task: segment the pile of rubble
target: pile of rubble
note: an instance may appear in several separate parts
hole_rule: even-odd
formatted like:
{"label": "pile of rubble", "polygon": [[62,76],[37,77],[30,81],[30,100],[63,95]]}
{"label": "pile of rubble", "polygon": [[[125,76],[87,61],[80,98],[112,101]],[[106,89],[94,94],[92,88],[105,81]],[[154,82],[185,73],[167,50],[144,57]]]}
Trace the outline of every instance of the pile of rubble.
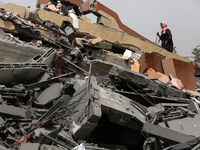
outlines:
{"label": "pile of rubble", "polygon": [[0,45],[1,60],[0,68],[0,149],[5,150],[10,149],[29,150],[46,150],[83,149],[92,150],[111,149],[158,150],[162,149],[167,150],[182,150],[189,149],[196,150],[200,148],[200,124],[198,119],[200,119],[200,100],[198,91],[195,91],[194,64],[180,60],[172,59],[167,59],[157,53],[143,53],[138,47],[131,45],[128,50],[126,45],[121,45],[75,30],[70,21],[63,21],[60,27],[53,22],[39,18],[36,11],[30,11],[26,19],[22,18],[15,14],[2,8],[0,11],[0,17],[5,26],[3,28],[1,22]]}

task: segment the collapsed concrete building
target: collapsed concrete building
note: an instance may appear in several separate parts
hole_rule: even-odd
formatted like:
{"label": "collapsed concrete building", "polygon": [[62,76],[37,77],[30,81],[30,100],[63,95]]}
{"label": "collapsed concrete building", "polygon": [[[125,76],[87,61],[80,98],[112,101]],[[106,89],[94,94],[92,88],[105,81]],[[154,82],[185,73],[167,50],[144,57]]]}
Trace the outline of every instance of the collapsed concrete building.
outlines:
{"label": "collapsed concrete building", "polygon": [[[162,149],[169,150],[180,150],[191,149],[196,150],[200,148],[199,133],[199,111],[200,100],[198,90],[199,86],[195,80],[195,65],[178,55],[168,52],[131,29],[122,24],[117,14],[97,1],[87,0],[86,2],[69,0],[79,7],[83,14],[83,19],[79,19],[79,29],[75,30],[72,24],[72,18],[44,10],[43,7],[49,0],[40,0],[36,3],[39,8],[28,8],[8,3],[0,3],[0,54],[0,95],[0,149],[39,150],[53,149],[57,150],[72,149],[119,149],[158,150]],[[91,23],[85,14],[92,13],[98,17],[96,24]]]}

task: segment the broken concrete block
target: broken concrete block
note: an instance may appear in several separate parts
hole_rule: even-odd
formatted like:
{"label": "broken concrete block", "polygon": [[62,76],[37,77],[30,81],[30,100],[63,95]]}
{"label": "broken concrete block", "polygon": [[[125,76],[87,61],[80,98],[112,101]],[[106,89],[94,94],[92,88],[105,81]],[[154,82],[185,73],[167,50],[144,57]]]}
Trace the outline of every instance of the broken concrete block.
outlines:
{"label": "broken concrete block", "polygon": [[0,8],[3,8],[7,11],[9,11],[19,15],[21,18],[24,18],[26,12],[26,8],[25,7],[10,3],[4,3],[0,2]]}
{"label": "broken concrete block", "polygon": [[39,105],[44,105],[46,104],[53,99],[60,97],[62,93],[62,87],[61,89],[62,85],[60,83],[57,83],[53,84],[49,87],[44,90],[43,91],[40,95],[36,98],[35,103]]}
{"label": "broken concrete block", "polygon": [[175,144],[184,142],[195,139],[195,136],[184,134],[173,130],[169,128],[162,127],[148,123],[145,123],[143,127],[142,132],[146,135],[147,133],[150,137],[151,136],[161,139],[168,144]]}
{"label": "broken concrete block", "polygon": [[40,144],[38,143],[22,143],[22,145],[21,145],[19,150],[39,150],[40,148]]}
{"label": "broken concrete block", "polygon": [[[133,62],[131,60],[127,59],[123,59],[119,54],[115,54],[115,53],[104,50],[98,51],[100,50],[88,49],[87,50],[87,54],[88,58],[93,59],[98,59],[104,61],[105,63],[103,63],[103,64],[99,62],[96,65],[94,62],[94,68],[93,66],[92,71],[93,69],[97,70],[99,75],[106,73],[107,69],[111,65],[106,65],[107,62],[111,64],[116,64],[127,68],[131,68],[131,64],[133,64]],[[103,69],[97,69],[100,68],[98,67],[103,68],[104,71],[101,70]],[[86,69],[84,70],[88,70],[89,65]]]}
{"label": "broken concrete block", "polygon": [[[62,142],[61,142],[53,137],[42,132],[41,131],[40,136],[42,136],[52,143],[52,142],[57,144],[58,145],[64,147],[68,149],[72,149],[72,147],[67,145],[66,143]],[[42,142],[41,141],[41,143],[42,143]],[[44,142],[44,144],[45,144],[45,143]]]}
{"label": "broken concrete block", "polygon": [[74,134],[77,140],[78,139],[80,140],[83,139],[88,135],[96,128],[98,124],[97,123],[93,123],[87,122],[77,130]]}
{"label": "broken concrete block", "polygon": [[22,108],[16,107],[9,105],[4,104],[0,105],[0,115],[3,117],[17,118],[15,119],[19,118],[26,118],[26,115],[25,114],[26,110]]}
{"label": "broken concrete block", "polygon": [[81,86],[83,86],[86,81],[84,80],[77,80],[74,85],[75,86],[73,86],[76,91],[80,90],[78,89],[81,88]]}
{"label": "broken concrete block", "polygon": [[187,93],[176,89],[171,87],[168,87],[165,93],[166,96],[170,98],[170,97],[174,97],[179,98],[177,97],[182,98],[186,98],[187,97]]}
{"label": "broken concrete block", "polygon": [[52,22],[56,23],[56,25],[58,25],[60,27],[62,25],[63,21],[68,21],[72,22],[72,18],[71,17],[63,16],[59,14],[53,12],[49,12],[44,10],[39,10],[41,11],[37,11],[37,13],[40,19],[43,20],[48,20]]}
{"label": "broken concrete block", "polygon": [[[97,22],[97,23],[102,24],[105,26],[106,26],[110,27],[111,25],[112,24],[113,24],[111,20],[110,19],[106,17],[101,15],[98,19]],[[116,26],[117,26],[117,25],[116,24]]]}
{"label": "broken concrete block", "polygon": [[[134,116],[135,120],[137,117],[137,121],[140,123],[145,122],[144,114],[140,111],[137,110],[134,105],[131,105],[131,100],[124,96],[120,94],[113,92],[106,91],[102,88],[100,86],[99,91],[99,99],[101,103],[102,111],[107,114],[108,114],[110,121],[118,124],[124,126],[128,126],[128,124],[132,121],[131,116]],[[133,126],[132,128],[134,128]]]}
{"label": "broken concrete block", "polygon": [[[58,137],[57,135],[57,139],[58,139],[65,142],[67,145],[73,147],[77,145],[77,142],[74,141],[71,134],[74,127],[73,125],[73,124],[70,123],[71,126],[72,124],[73,127],[69,127],[69,130],[65,130],[67,129],[65,128],[59,132]],[[65,127],[67,127],[66,125]],[[70,133],[69,131],[70,129]]]}
{"label": "broken concrete block", "polygon": [[178,132],[181,133],[197,137],[199,137],[200,135],[199,131],[198,133],[200,126],[200,121],[199,123],[200,115],[198,114],[196,114],[193,118],[191,117],[184,118],[180,119],[176,119],[168,121],[167,124],[168,124],[170,129]]}
{"label": "broken concrete block", "polygon": [[6,30],[13,31],[14,33],[15,27],[15,26],[12,22],[5,20],[0,20],[0,28]]}
{"label": "broken concrete block", "polygon": [[16,128],[15,130],[12,126],[6,129],[10,132],[10,133],[14,135],[16,132]]}
{"label": "broken concrete block", "polygon": [[[5,84],[20,83],[29,84],[35,82],[37,82],[38,78],[39,78],[46,72],[46,68],[47,68],[46,64],[31,64],[27,63],[21,64],[22,63],[11,64],[7,64],[3,63],[5,64],[0,64],[0,84]],[[21,75],[23,74],[24,76]]]}
{"label": "broken concrete block", "polygon": [[54,57],[55,57],[57,50],[53,48],[48,49],[50,50],[46,50],[46,51],[43,55],[38,58],[38,57],[33,60],[37,62],[40,63],[46,63],[49,68],[51,68],[52,62]]}
{"label": "broken concrete block", "polygon": [[0,149],[3,150],[9,150],[7,148],[1,145],[0,144]]}
{"label": "broken concrete block", "polygon": [[27,43],[21,43],[17,42],[13,36],[12,35],[8,37],[8,35],[3,36],[5,37],[4,39],[0,39],[0,47],[2,50],[0,52],[0,58],[1,62],[10,63],[16,63],[25,62],[34,57],[37,55],[41,55],[45,53],[45,49],[47,48],[41,48],[31,45],[30,45]]}
{"label": "broken concrete block", "polygon": [[[74,133],[77,137],[78,138],[82,139],[86,137],[98,124],[99,119],[100,119],[102,114],[101,109],[100,102],[95,100],[90,100],[94,98],[93,97],[92,95],[95,94],[93,88],[92,89],[88,89],[88,85],[91,81],[92,86],[94,84],[95,80],[92,76],[91,78],[86,80],[88,81],[84,83],[82,87],[78,89],[74,95],[75,95],[74,99],[73,97],[70,103],[74,101],[76,102],[76,106],[73,109],[74,113],[72,115],[74,123],[75,124],[77,128],[74,131]],[[84,91],[88,91],[85,95]],[[76,93],[80,93],[77,95],[76,97]],[[90,94],[91,93],[91,96]],[[86,106],[88,107],[85,107]]]}
{"label": "broken concrete block", "polygon": [[51,149],[56,150],[66,150],[66,148],[62,147],[55,146],[51,145],[41,144],[40,149],[41,150],[53,150]]}
{"label": "broken concrete block", "polygon": [[0,129],[4,124],[5,122],[3,118],[0,116]]}
{"label": "broken concrete block", "polygon": [[149,85],[151,81],[149,80],[150,78],[142,74],[135,72],[131,71],[120,66],[114,65],[112,65],[114,66],[110,69],[109,74],[110,75],[116,76],[121,78],[125,80],[131,80],[131,82],[144,86],[148,86]]}

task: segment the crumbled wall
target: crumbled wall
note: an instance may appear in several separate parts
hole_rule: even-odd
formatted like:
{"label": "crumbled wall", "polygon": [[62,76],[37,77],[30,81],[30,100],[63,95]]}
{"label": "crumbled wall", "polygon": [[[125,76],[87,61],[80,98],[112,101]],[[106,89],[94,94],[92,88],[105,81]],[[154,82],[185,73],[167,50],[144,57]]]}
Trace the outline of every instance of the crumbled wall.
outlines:
{"label": "crumbled wall", "polygon": [[104,24],[106,26],[110,26],[108,27],[114,28],[118,30],[122,31],[119,27],[115,19],[115,18],[112,17],[104,12],[100,10],[100,11],[97,12],[100,13],[103,17],[100,23]]}
{"label": "crumbled wall", "polygon": [[8,21],[0,20],[0,28],[4,28],[10,30],[15,30],[15,27],[12,22]]}
{"label": "crumbled wall", "polygon": [[26,8],[22,6],[20,6],[10,3],[1,3],[0,1],[0,8],[4,8],[6,11],[10,11],[17,14],[21,17],[23,18],[24,17],[26,12]]}
{"label": "crumbled wall", "polygon": [[[127,44],[134,45],[142,50],[142,51],[147,52],[149,53],[154,52],[158,53],[164,56],[166,56],[166,58],[175,58],[183,61],[187,61],[182,57],[178,55],[174,54],[173,54],[169,52],[157,45],[138,38],[121,31],[106,27],[102,25],[89,23],[87,19],[87,21],[81,20],[79,18],[79,32],[88,33],[93,36],[98,37],[100,37],[110,42],[117,42],[120,44]],[[58,14],[55,13],[42,10],[41,10],[37,12],[41,20],[48,20],[54,22],[59,26],[61,25],[63,20],[67,20],[71,22],[73,21],[71,17],[62,16]],[[12,4],[11,4],[8,3],[1,6],[5,8],[5,10],[11,10],[15,13],[19,13],[21,16],[25,16],[21,14],[25,11],[25,7],[21,8],[21,6],[19,6]],[[13,7],[16,6],[16,7],[14,10]],[[113,23],[113,26],[115,26],[115,23]]]}

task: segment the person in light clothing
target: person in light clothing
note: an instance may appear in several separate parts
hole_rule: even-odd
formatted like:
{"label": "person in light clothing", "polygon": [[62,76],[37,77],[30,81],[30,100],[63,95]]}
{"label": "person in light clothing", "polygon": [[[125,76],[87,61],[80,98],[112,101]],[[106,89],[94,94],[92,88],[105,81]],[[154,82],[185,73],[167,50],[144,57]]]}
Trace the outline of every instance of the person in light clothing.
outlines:
{"label": "person in light clothing", "polygon": [[75,29],[78,29],[79,27],[78,17],[77,16],[73,8],[69,10],[69,16],[72,17],[73,21],[73,25]]}

